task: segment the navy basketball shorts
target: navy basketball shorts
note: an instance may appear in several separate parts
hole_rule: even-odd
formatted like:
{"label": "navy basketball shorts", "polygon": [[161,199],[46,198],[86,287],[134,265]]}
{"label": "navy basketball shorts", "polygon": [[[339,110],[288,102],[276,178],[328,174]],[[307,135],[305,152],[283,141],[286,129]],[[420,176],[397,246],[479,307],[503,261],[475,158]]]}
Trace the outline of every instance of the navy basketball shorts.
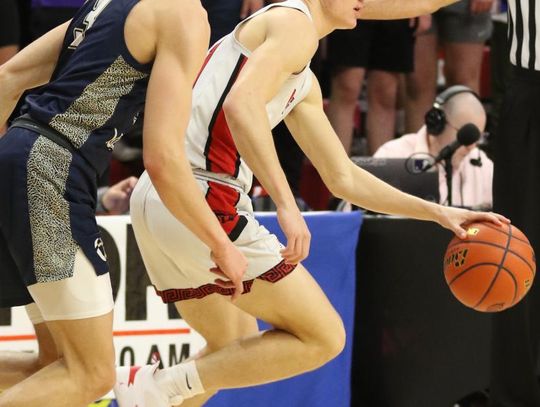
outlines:
{"label": "navy basketball shorts", "polygon": [[[80,154],[71,152],[38,133],[25,129],[12,127],[0,142],[0,307],[26,305],[34,302],[43,313],[42,320],[63,319],[75,319],[103,314],[112,310],[112,292],[107,290],[110,285],[106,256],[98,227],[95,219],[96,189],[96,173]],[[73,278],[76,257],[84,254],[93,271],[95,279],[83,279],[84,283],[78,289],[81,295],[76,294],[77,288],[69,287],[71,295],[63,299],[63,285],[58,283]],[[90,289],[100,293],[105,289],[105,294],[95,296],[98,301],[88,301],[81,312],[80,304],[76,305],[74,313],[70,312],[70,303],[86,297],[85,291]],[[60,301],[66,312],[55,311],[55,315],[46,315],[47,303]]]}

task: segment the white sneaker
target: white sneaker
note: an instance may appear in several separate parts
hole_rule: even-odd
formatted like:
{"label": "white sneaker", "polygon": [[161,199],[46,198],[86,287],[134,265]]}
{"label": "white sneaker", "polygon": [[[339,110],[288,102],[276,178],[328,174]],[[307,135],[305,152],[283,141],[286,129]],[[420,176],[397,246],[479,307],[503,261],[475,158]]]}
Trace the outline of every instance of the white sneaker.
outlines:
{"label": "white sneaker", "polygon": [[159,388],[154,378],[154,374],[160,364],[158,363],[152,365],[125,367],[121,367],[117,368],[117,379],[114,391],[119,407],[169,407],[173,405],[181,404],[183,400],[181,397],[175,397],[172,404],[168,398]]}

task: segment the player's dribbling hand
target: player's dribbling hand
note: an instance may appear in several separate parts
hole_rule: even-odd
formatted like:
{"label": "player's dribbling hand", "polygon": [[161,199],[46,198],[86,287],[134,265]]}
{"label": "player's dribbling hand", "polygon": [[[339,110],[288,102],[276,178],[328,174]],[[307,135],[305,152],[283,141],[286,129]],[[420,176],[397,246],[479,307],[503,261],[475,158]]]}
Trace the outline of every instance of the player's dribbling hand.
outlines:
{"label": "player's dribbling hand", "polygon": [[232,296],[233,301],[237,299],[243,292],[243,277],[246,271],[248,263],[243,253],[231,242],[221,250],[211,252],[211,259],[217,266],[209,270],[221,278],[215,279],[215,283],[219,286],[225,288],[234,288],[234,292]]}
{"label": "player's dribbling hand", "polygon": [[477,212],[464,209],[449,207],[442,207],[438,222],[442,226],[454,232],[458,237],[462,239],[466,237],[466,232],[463,226],[473,222],[486,221],[494,223],[496,225],[500,226],[504,223],[510,223],[510,220],[502,215],[491,212]]}
{"label": "player's dribbling hand", "polygon": [[298,208],[295,205],[293,209],[277,208],[277,216],[279,224],[287,239],[287,245],[280,253],[287,264],[297,264],[303,260],[308,256],[310,247],[311,235],[303,218]]}

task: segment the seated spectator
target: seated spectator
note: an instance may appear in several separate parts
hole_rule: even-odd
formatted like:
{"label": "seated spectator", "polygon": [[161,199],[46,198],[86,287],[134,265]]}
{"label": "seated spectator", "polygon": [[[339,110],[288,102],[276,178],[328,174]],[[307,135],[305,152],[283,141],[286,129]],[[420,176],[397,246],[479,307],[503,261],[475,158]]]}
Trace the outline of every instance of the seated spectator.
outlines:
{"label": "seated spectator", "polygon": [[129,212],[129,207],[131,194],[138,180],[138,178],[131,176],[109,187],[105,186],[98,189],[97,194],[97,201],[96,214],[101,215],[121,215]]}
{"label": "seated spectator", "polygon": [[[406,158],[415,154],[426,153],[436,157],[443,148],[456,140],[457,132],[464,124],[472,123],[483,133],[486,123],[486,113],[479,99],[472,90],[461,86],[450,88],[436,98],[443,103],[433,104],[441,120],[435,125],[427,119],[426,124],[417,133],[404,135],[397,139],[387,142],[376,151],[373,157],[390,158]],[[476,143],[469,146],[460,146],[452,156],[453,176],[452,188],[453,196],[452,205],[480,208],[492,207],[492,190],[493,164],[483,151],[479,150]],[[441,203],[447,203],[448,195],[445,171],[443,165],[438,165]]]}

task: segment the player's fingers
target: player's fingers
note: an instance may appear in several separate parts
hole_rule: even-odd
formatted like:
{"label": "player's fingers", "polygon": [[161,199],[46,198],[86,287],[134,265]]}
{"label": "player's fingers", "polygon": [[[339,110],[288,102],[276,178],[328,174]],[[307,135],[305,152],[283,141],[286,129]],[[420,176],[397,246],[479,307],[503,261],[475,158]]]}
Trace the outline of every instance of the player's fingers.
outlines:
{"label": "player's fingers", "polygon": [[289,238],[287,242],[287,246],[281,252],[282,257],[283,257],[286,262],[287,263],[293,260],[295,255],[296,238]]}
{"label": "player's fingers", "polygon": [[214,267],[214,268],[209,269],[209,271],[225,279],[229,280],[228,276],[218,267]]}
{"label": "player's fingers", "polygon": [[296,264],[301,260],[302,250],[302,238],[298,237],[294,239],[294,249],[289,258],[288,261],[291,264]]}
{"label": "player's fingers", "polygon": [[496,213],[490,213],[503,223],[507,224],[511,223],[511,220],[508,218],[500,214]]}
{"label": "player's fingers", "polygon": [[235,287],[235,291],[231,299],[234,301],[238,298],[240,297],[240,296],[243,292],[244,291],[243,284],[242,280],[238,280]]}
{"label": "player's fingers", "polygon": [[308,257],[309,253],[310,245],[310,240],[311,240],[310,236],[307,236],[303,239],[302,244],[302,248],[301,257],[299,260],[299,261],[303,261],[304,260]]}
{"label": "player's fingers", "polygon": [[214,280],[214,281],[216,285],[217,285],[223,288],[234,288],[236,284],[229,280],[217,279]]}
{"label": "player's fingers", "polygon": [[457,237],[461,239],[465,239],[467,236],[466,230],[462,227],[459,225],[457,225],[453,227],[453,231]]}
{"label": "player's fingers", "polygon": [[498,226],[502,226],[504,222],[505,223],[510,223],[510,220],[501,215],[493,213],[484,213],[483,218],[483,220],[485,220],[493,223]]}

